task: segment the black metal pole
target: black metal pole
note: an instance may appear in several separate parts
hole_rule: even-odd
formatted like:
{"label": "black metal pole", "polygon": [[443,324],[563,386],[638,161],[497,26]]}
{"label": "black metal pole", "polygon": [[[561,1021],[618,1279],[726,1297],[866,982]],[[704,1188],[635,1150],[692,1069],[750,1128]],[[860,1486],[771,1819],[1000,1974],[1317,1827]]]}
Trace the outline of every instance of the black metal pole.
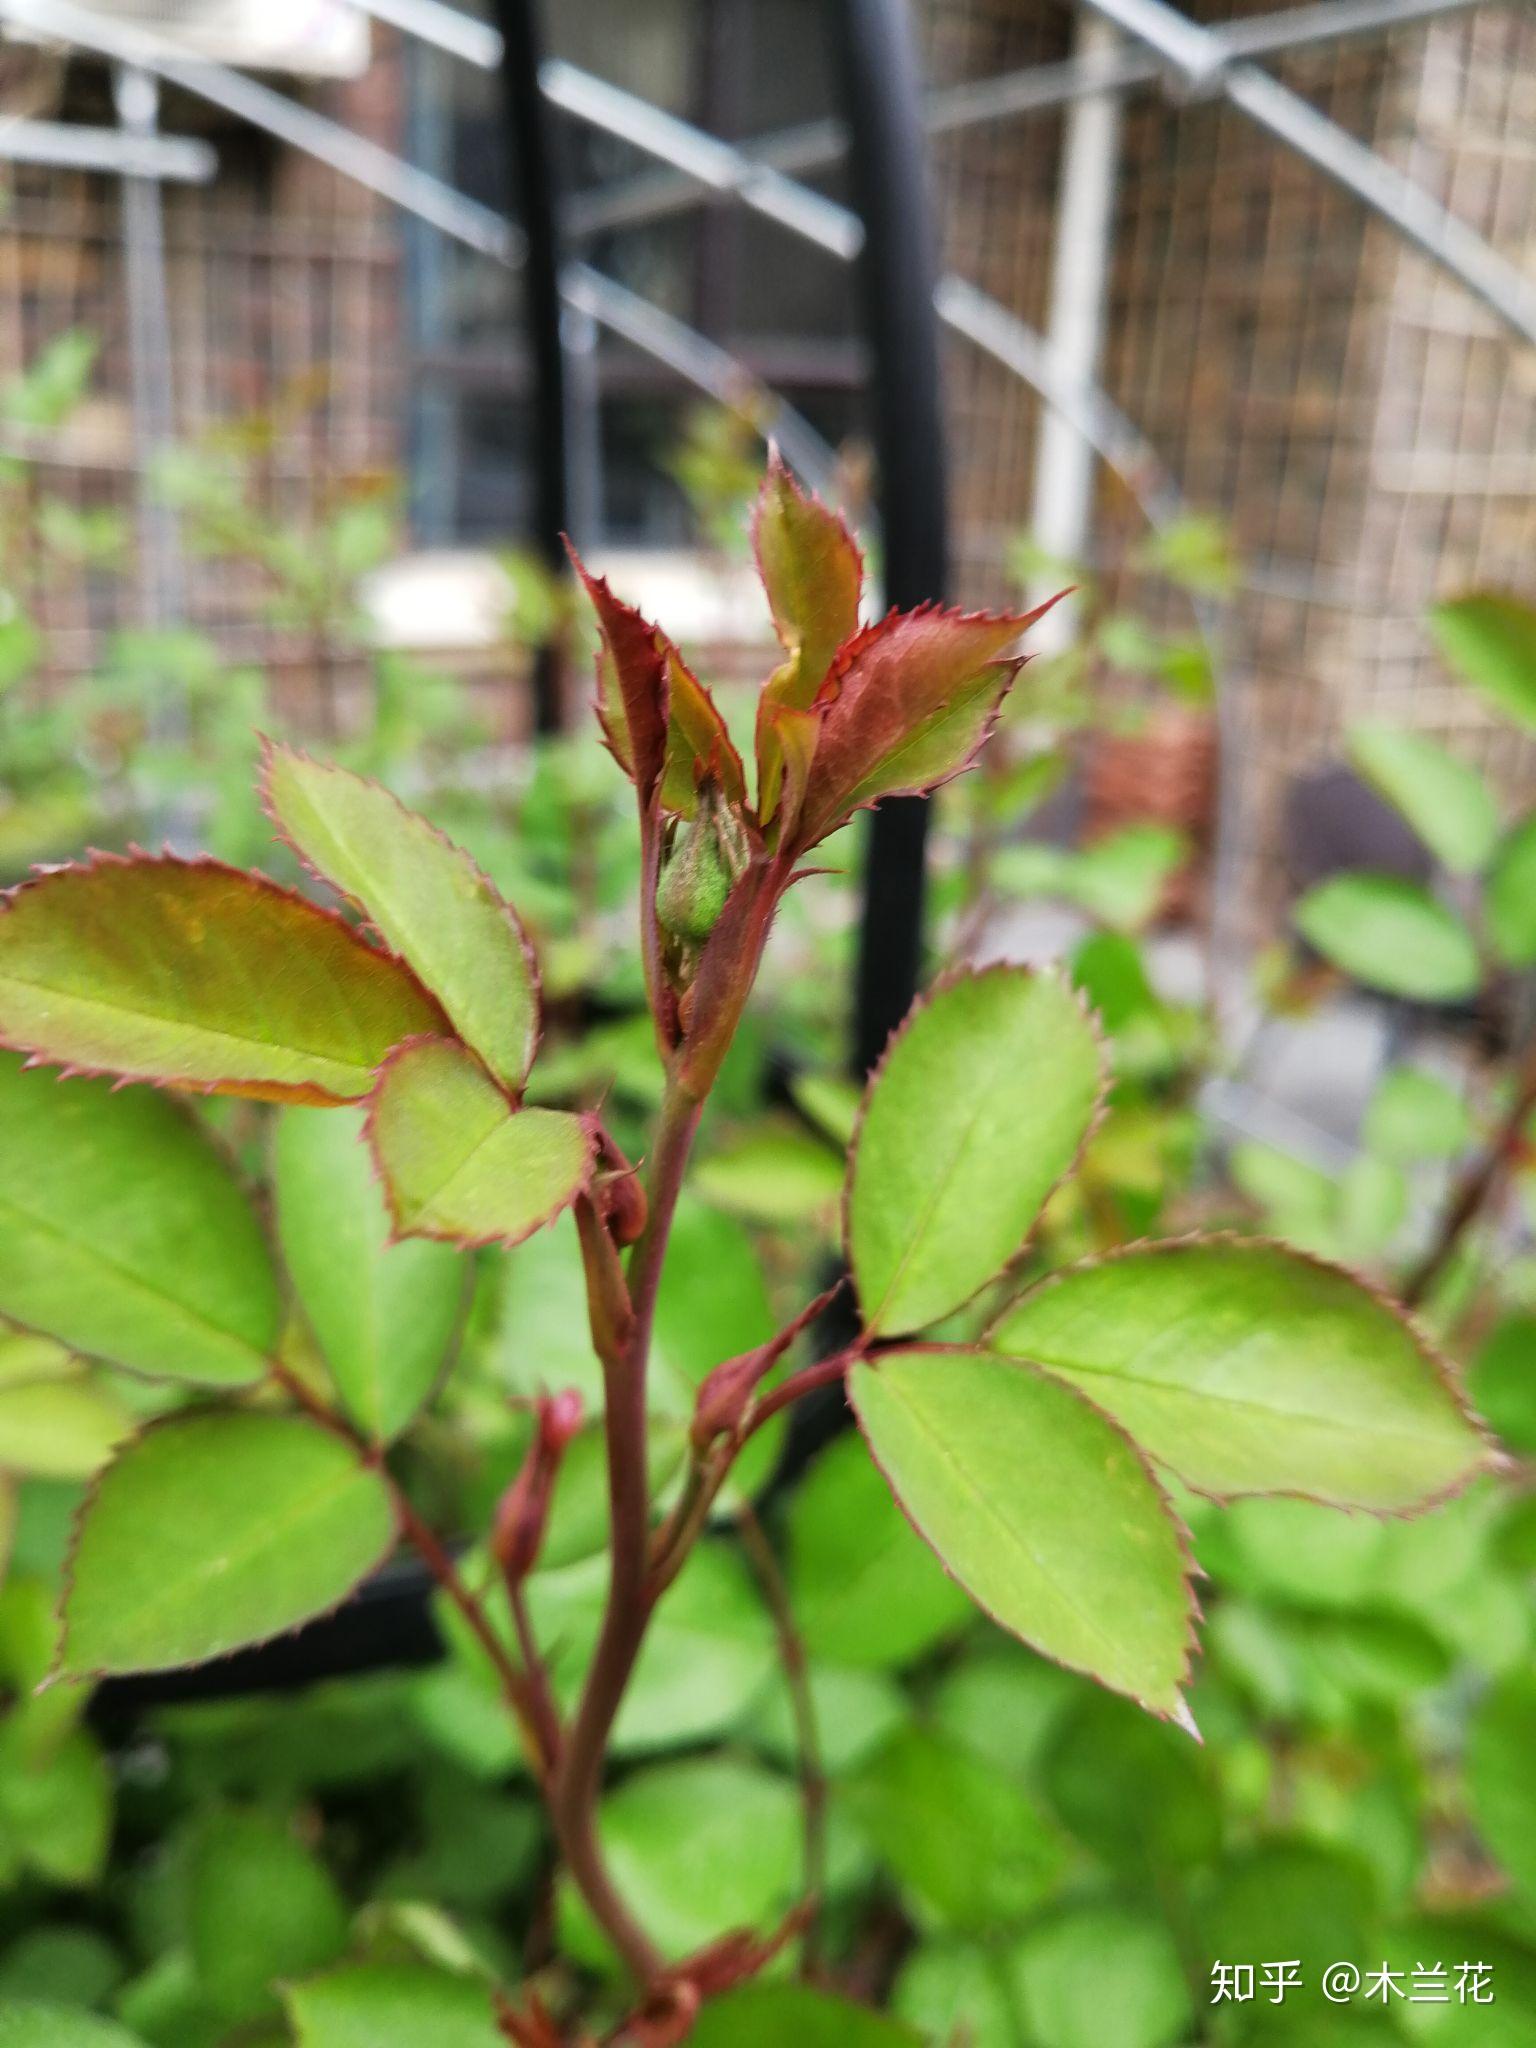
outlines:
{"label": "black metal pole", "polygon": [[[533,377],[530,408],[534,487],[531,525],[533,546],[554,575],[565,575],[563,536],[569,527],[566,364],[562,340],[560,193],[554,123],[538,82],[543,46],[535,0],[495,0],[494,14],[504,45],[502,72],[508,131],[512,211],[526,237],[526,259],[520,272]],[[534,674],[535,725],[541,733],[557,732],[563,724],[562,648],[553,642],[537,651]]]}
{"label": "black metal pole", "polygon": [[[878,467],[886,601],[904,608],[945,596],[948,580],[947,464],[940,384],[938,323],[932,302],[937,276],[918,64],[908,0],[834,0],[836,53],[849,127],[852,198],[866,228],[859,280],[871,367],[873,436]],[[916,798],[882,804],[870,822],[856,986],[853,1063],[861,1074],[874,1065],[917,992],[922,966],[927,803]]]}

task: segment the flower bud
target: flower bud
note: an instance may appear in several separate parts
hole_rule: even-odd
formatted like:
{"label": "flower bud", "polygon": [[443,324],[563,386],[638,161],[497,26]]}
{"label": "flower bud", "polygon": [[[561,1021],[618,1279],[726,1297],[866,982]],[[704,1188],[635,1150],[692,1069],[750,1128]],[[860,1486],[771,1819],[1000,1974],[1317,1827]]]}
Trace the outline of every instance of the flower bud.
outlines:
{"label": "flower bud", "polygon": [[556,1479],[566,1450],[581,1426],[584,1408],[580,1394],[571,1389],[553,1397],[541,1396],[538,1403],[536,1435],[521,1469],[501,1500],[493,1533],[493,1551],[509,1583],[520,1583],[533,1570],[546,1533]]}
{"label": "flower bud", "polygon": [[696,945],[707,938],[721,916],[734,885],[748,866],[750,852],[744,827],[715,782],[707,779],[699,790],[697,815],[685,826],[664,867],[657,887],[656,910],[660,925],[671,937]]}

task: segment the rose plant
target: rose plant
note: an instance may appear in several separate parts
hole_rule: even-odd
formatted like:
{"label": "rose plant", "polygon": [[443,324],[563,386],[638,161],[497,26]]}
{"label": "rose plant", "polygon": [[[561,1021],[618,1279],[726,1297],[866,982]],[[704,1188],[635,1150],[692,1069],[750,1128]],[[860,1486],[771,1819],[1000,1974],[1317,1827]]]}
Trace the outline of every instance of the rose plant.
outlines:
{"label": "rose plant", "polygon": [[[815,1389],[842,1384],[882,1481],[954,1579],[1005,1631],[1194,1734],[1185,1692],[1196,1637],[1195,1560],[1168,1485],[1219,1501],[1266,1493],[1398,1517],[1462,1489],[1493,1456],[1449,1366],[1398,1307],[1344,1269],[1275,1242],[1222,1235],[1131,1246],[1020,1289],[1020,1264],[1044,1205],[1073,1172],[1100,1115],[1107,1079],[1095,1021],[1063,978],[1017,965],[948,974],[913,1008],[868,1084],[847,1157],[843,1230],[853,1333],[789,1368],[829,1299],[807,1301],[777,1335],[701,1377],[681,1470],[656,1472],[648,1443],[654,1318],[695,1135],[750,997],[777,909],[829,834],[884,797],[930,791],[968,767],[988,738],[1035,616],[924,608],[862,623],[863,565],[853,536],[776,462],[756,504],[756,553],[783,656],[757,702],[754,780],[710,694],[666,635],[577,565],[600,628],[596,706],[605,741],[635,786],[642,871],[640,954],[666,1091],[638,1165],[606,1128],[601,1104],[570,1111],[525,1100],[540,1037],[539,969],[517,916],[466,854],[376,784],[284,745],[267,745],[262,790],[274,826],[341,909],[215,862],[134,852],[41,871],[0,908],[0,1039],[16,1056],[0,1064],[0,1314],[80,1352],[201,1394],[119,1447],[83,1506],[67,1572],[56,1683],[197,1665],[290,1630],[344,1601],[402,1543],[420,1553],[517,1727],[568,1877],[631,1981],[625,2008],[550,2011],[534,1989],[507,1984],[485,1996],[506,2039],[534,2048],[602,2039],[647,2048],[690,2040],[859,2039],[875,2019],[784,1982],[784,1956],[817,1907],[680,1954],[627,1896],[606,1855],[600,1813],[613,1733],[654,1618],[720,1512],[763,1481],[742,1459],[767,1425]],[[526,1458],[474,1552],[458,1554],[411,1494],[399,1448],[433,1396],[454,1315],[457,1251],[523,1242],[570,1211],[579,1238],[592,1343],[602,1367],[608,1578],[600,1626],[577,1672],[530,1594],[583,1415],[573,1389],[545,1387]],[[365,1306],[336,1287],[332,1245],[366,1225],[327,1201],[318,1161],[356,1139],[388,1206],[390,1287]],[[230,1160],[177,1092],[280,1104],[276,1249]],[[295,1995],[305,2048],[376,2038],[429,2039],[458,2020],[419,2006],[380,2018],[376,1979],[351,1998],[344,1975]],[[307,1314],[313,1351],[284,1339],[288,1294]],[[779,1631],[793,1667],[795,1616],[784,1602]]]}

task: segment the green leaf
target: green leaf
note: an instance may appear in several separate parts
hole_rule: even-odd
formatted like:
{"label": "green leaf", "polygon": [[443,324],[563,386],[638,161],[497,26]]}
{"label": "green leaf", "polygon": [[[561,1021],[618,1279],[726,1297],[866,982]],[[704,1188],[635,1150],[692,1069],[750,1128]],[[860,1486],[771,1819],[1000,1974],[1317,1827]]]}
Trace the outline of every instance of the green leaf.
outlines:
{"label": "green leaf", "polygon": [[1047,1197],[1071,1168],[1093,1123],[1103,1083],[1100,1049],[1093,1026],[1070,987],[1055,976],[1007,966],[959,975],[916,1006],[890,1045],[870,1085],[850,1167],[847,1247],[868,1329],[884,1336],[924,1328],[952,1312],[994,1277],[1021,1249]]}
{"label": "green leaf", "polygon": [[1536,966],[1536,812],[1517,824],[1502,843],[1487,881],[1485,908],[1489,935],[1500,956],[1513,967]]}
{"label": "green leaf", "polygon": [[401,963],[375,949],[342,920],[264,878],[204,862],[101,855],[87,865],[53,869],[0,899],[0,1039],[54,1064],[257,1098],[334,1102],[366,1095],[375,1068],[401,1039],[442,1028],[439,1008]]}
{"label": "green leaf", "polygon": [[1472,1136],[1472,1120],[1462,1094],[1438,1075],[1417,1068],[1397,1067],[1382,1077],[1365,1111],[1362,1134],[1366,1147],[1381,1158],[1404,1166],[1426,1160],[1455,1158],[1465,1150]]}
{"label": "green leaf", "polygon": [[1443,865],[1455,873],[1469,874],[1479,872],[1492,856],[1499,832],[1498,808],[1482,775],[1425,735],[1381,725],[1361,725],[1350,731],[1349,746],[1356,765],[1367,781],[1396,808]]}
{"label": "green leaf", "polygon": [[119,1454],[101,1477],[80,1519],[64,1605],[63,1675],[79,1678],[197,1664],[277,1635],[336,1606],[390,1552],[395,1517],[386,1485],[347,1444],[307,1419],[261,1413],[205,1413],[176,1417],[151,1428]]}
{"label": "green leaf", "polygon": [[506,2048],[484,1988],[472,1979],[418,1964],[381,1962],[348,1967],[289,1989],[285,1998],[300,2048]]}
{"label": "green leaf", "polygon": [[21,375],[10,381],[0,393],[0,416],[15,425],[35,429],[53,429],[62,425],[84,396],[100,349],[100,339],[86,328],[72,328],[53,336]]}
{"label": "green leaf", "polygon": [[579,1116],[537,1108],[517,1109],[467,1050],[452,1040],[426,1037],[401,1047],[386,1064],[369,1106],[368,1137],[397,1234],[441,1238],[463,1245],[517,1244],[561,1213],[589,1184],[594,1164],[594,1141],[588,1124]]}
{"label": "green leaf", "polygon": [[902,1507],[951,1572],[994,1619],[1042,1652],[1189,1726],[1182,1690],[1188,1667],[1194,1609],[1182,1531],[1133,1444],[1108,1419],[1065,1385],[995,1352],[914,1348],[854,1366],[848,1391],[873,1453]]}
{"label": "green leaf", "polygon": [[111,1837],[114,1802],[113,1776],[101,1751],[85,1729],[72,1729],[40,1755],[30,1755],[20,1714],[0,1724],[0,1840],[17,1842],[23,1865],[50,1884],[79,1889],[95,1886],[102,1878]]}
{"label": "green leaf", "polygon": [[1165,1891],[1168,1883],[1209,1862],[1221,1849],[1225,1819],[1212,1754],[1111,1695],[1081,1690],[1074,1710],[1047,1742],[1042,1771],[1044,1787],[1055,1814],[1080,1844],[1142,1890]]}
{"label": "green leaf", "polygon": [[1185,2039],[1194,2015],[1177,1947],[1167,1927],[1156,1917],[1128,1906],[1090,1904],[1064,1911],[1029,1931],[1016,1952],[1012,1974],[1031,2040],[1043,2048],[1158,2048]]}
{"label": "green leaf", "polygon": [[1168,884],[1187,858],[1189,844],[1183,834],[1166,826],[1148,822],[1128,825],[1071,856],[1065,866],[1062,879],[1065,893],[1093,916],[1116,929],[1135,930],[1146,924],[1160,908]]}
{"label": "green leaf", "polygon": [[801,1986],[753,1984],[707,2005],[690,2038],[691,2048],[784,2048],[787,2042],[797,2048],[923,2048],[919,2036],[894,2020]]}
{"label": "green leaf", "polygon": [[327,1869],[289,1830],[263,1814],[232,1811],[211,1816],[197,1836],[187,1875],[189,1945],[200,1988],[213,2011],[226,2023],[253,2020],[275,2010],[280,1981],[324,1966],[343,1952],[349,1926],[345,1906]]}
{"label": "green leaf", "polygon": [[958,1632],[972,1617],[970,1603],[915,1534],[857,1439],[849,1434],[826,1446],[794,1490],[790,1501],[788,1574],[792,1606],[809,1654],[863,1667],[896,1667],[912,1662]]}
{"label": "green leaf", "polygon": [[1431,630],[1444,660],[1498,709],[1530,729],[1536,730],[1536,608],[1511,595],[1484,591],[1439,604],[1428,614]]}
{"label": "green leaf", "polygon": [[0,2048],[145,2048],[140,2039],[108,2021],[58,2005],[6,2000],[0,2001]]}
{"label": "green leaf", "polygon": [[993,1344],[1066,1380],[1118,1421],[1145,1450],[1199,1490],[1221,1497],[1253,1493],[1302,1493],[1330,1504],[1390,1513],[1420,1506],[1469,1480],[1487,1462],[1487,1448],[1454,1387],[1447,1367],[1393,1307],[1346,1272],[1281,1246],[1215,1239],[1134,1249],[1052,1277],[1008,1311],[991,1337]]}
{"label": "green leaf", "polygon": [[1293,916],[1298,930],[1329,962],[1364,985],[1386,993],[1429,1002],[1460,1000],[1476,992],[1483,978],[1476,943],[1462,919],[1416,884],[1388,875],[1350,873],[1333,877],[1311,890],[1297,905]]}
{"label": "green leaf", "polygon": [[1536,1317],[1526,1313],[1511,1313],[1500,1320],[1479,1349],[1469,1376],[1470,1390],[1480,1413],[1484,1414],[1500,1441],[1522,1457],[1536,1457]]}
{"label": "green leaf", "polygon": [[782,1228],[820,1221],[830,1229],[845,1176],[841,1156],[811,1134],[773,1122],[748,1130],[700,1160],[691,1178],[697,1193],[718,1208],[752,1223]]}
{"label": "green leaf", "polygon": [[0,1386],[0,1469],[25,1476],[56,1479],[83,1479],[93,1474],[133,1427],[131,1416],[108,1387],[83,1374]]}
{"label": "green leaf", "polygon": [[1470,1802],[1480,1833],[1511,1878],[1531,1902],[1536,1902],[1536,1752],[1531,1739],[1536,1720],[1536,1673],[1526,1670],[1511,1674],[1485,1696],[1476,1713],[1471,1729],[1467,1767]]}
{"label": "green leaf", "polygon": [[211,1385],[242,1385],[263,1376],[280,1331],[281,1307],[276,1277],[261,1229],[228,1163],[184,1106],[144,1088],[115,1092],[100,1082],[67,1082],[0,1053],[0,1312],[79,1349],[143,1373]]}
{"label": "green leaf", "polygon": [[390,1219],[367,1152],[361,1112],[290,1107],[281,1114],[274,1144],[274,1183],[278,1228],[287,1268],[348,1413],[376,1442],[387,1442],[404,1430],[429,1397],[444,1369],[459,1323],[465,1295],[466,1268],[462,1256],[450,1247],[419,1239],[390,1244]]}
{"label": "green leaf", "polygon": [[892,2012],[918,2028],[925,2042],[964,2042],[967,2048],[1022,2048],[1012,1999],[997,1956],[980,1944],[933,1941],[921,1944],[904,1963],[892,1993]]}
{"label": "green leaf", "polygon": [[304,861],[361,909],[393,952],[403,958],[441,1003],[456,1031],[510,1090],[520,1090],[531,1065],[539,1031],[538,987],[531,948],[511,909],[467,854],[379,785],[269,741],[265,755],[264,786],[267,805],[277,825]]}
{"label": "green leaf", "polygon": [[911,1909],[921,1921],[976,1933],[1021,1919],[1047,1896],[1063,1863],[1062,1845],[1016,1784],[940,1734],[909,1726],[897,1733],[842,1789],[842,1803],[896,1877]]}
{"label": "green leaf", "polygon": [[[729,1757],[712,1756],[659,1765],[628,1777],[602,1801],[599,1834],[612,1879],[666,1959],[676,1961],[729,1932],[746,1928],[769,1935],[793,1901],[801,1867],[801,1820],[798,1794],[790,1781]],[[565,1937],[580,1960],[600,1961],[605,1946],[570,1893],[565,1894]]]}

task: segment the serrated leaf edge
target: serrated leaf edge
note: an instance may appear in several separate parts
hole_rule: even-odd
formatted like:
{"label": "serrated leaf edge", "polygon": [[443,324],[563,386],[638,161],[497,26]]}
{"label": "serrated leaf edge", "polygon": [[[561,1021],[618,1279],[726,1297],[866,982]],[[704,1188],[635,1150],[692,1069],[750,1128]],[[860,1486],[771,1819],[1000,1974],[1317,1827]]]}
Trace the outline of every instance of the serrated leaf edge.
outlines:
{"label": "serrated leaf edge", "polygon": [[[1088,1149],[1105,1120],[1113,1081],[1107,1038],[1098,1012],[1090,1005],[1083,990],[1056,965],[1041,966],[1009,961],[995,961],[978,968],[964,962],[943,971],[918,995],[892,1031],[866,1082],[856,1113],[848,1150],[839,1210],[842,1244],[863,1329],[864,1304],[859,1296],[852,1255],[851,1200],[865,1122],[876,1089],[901,1041],[937,1000],[959,984],[1001,976],[1054,981],[1071,998],[1087,1026],[1095,1046],[1099,1084],[1084,1131],[1072,1159],[1049,1188],[1020,1244],[1001,1266],[944,1315],[958,1313],[980,1297],[1015,1265],[1033,1242],[1048,1208],[1062,1188],[1078,1176]],[[899,1341],[903,1333],[875,1332],[878,1342]]]}
{"label": "serrated leaf edge", "polygon": [[[39,1690],[50,1689],[57,1684],[88,1685],[119,1676],[208,1669],[273,1642],[293,1639],[309,1627],[338,1613],[397,1549],[399,1536],[396,1518],[391,1510],[389,1541],[354,1584],[335,1601],[286,1628],[246,1641],[205,1659],[141,1666],[120,1672],[97,1667],[85,1672],[65,1669],[69,1631],[68,1604],[74,1588],[75,1568],[85,1522],[110,1474],[131,1451],[151,1436],[164,1433],[190,1420],[253,1413],[277,1413],[327,1434],[319,1423],[295,1410],[274,1411],[234,1408],[224,1402],[194,1403],[153,1419],[122,1442],[91,1478],[71,1520],[71,1534],[54,1611],[60,1629],[51,1667]],[[370,1469],[364,1459],[357,1460],[359,1470]]]}
{"label": "serrated leaf edge", "polygon": [[524,1106],[494,1076],[473,1049],[453,1035],[422,1033],[409,1037],[392,1048],[376,1070],[372,1089],[359,1105],[364,1111],[364,1139],[374,1176],[382,1194],[391,1225],[388,1246],[416,1239],[428,1239],[468,1250],[496,1247],[512,1250],[552,1222],[590,1189],[597,1162],[599,1117],[594,1113],[545,1112],[570,1115],[582,1127],[586,1142],[586,1163],[584,1175],[565,1197],[518,1235],[492,1234],[467,1238],[449,1232],[403,1226],[392,1188],[382,1162],[375,1126],[380,1099],[392,1071],[410,1054],[426,1046],[444,1045],[468,1053],[476,1061],[489,1085],[506,1101],[509,1115],[521,1114]]}
{"label": "serrated leaf edge", "polygon": [[[1299,1489],[1268,1489],[1221,1493],[1192,1484],[1165,1460],[1158,1460],[1193,1494],[1222,1506],[1241,1499],[1273,1498],[1298,1500],[1346,1515],[1363,1515],[1379,1521],[1413,1521],[1456,1498],[1484,1474],[1511,1469],[1513,1460],[1469,1399],[1458,1367],[1436,1342],[1418,1316],[1377,1280],[1356,1268],[1272,1236],[1235,1231],[1191,1232],[1170,1238],[1135,1240],[1072,1262],[1033,1281],[999,1310],[984,1330],[981,1341],[991,1345],[1000,1326],[1020,1305],[1072,1275],[1129,1259],[1209,1247],[1276,1252],[1329,1275],[1352,1283],[1401,1327],[1459,1415],[1483,1445],[1484,1454],[1459,1477],[1407,1509],[1379,1509],[1342,1503]],[[1037,1369],[1051,1374],[1051,1367],[1029,1360]]]}
{"label": "serrated leaf edge", "polygon": [[[919,1525],[876,1452],[852,1388],[851,1373],[844,1378],[848,1401],[855,1415],[864,1445],[904,1518],[950,1578],[993,1624],[1056,1666],[1085,1676],[1104,1690],[1122,1695],[1156,1718],[1181,1727],[1198,1742],[1203,1741],[1184,1696],[1201,1646],[1197,1626],[1205,1617],[1194,1582],[1207,1576],[1194,1553],[1192,1536],[1146,1453],[1117,1421],[1074,1387],[1063,1387],[1123,1441],[1148,1482],[1176,1539],[1186,1624],[1181,1644],[1182,1660],[1176,1685],[1178,1704],[1164,1709],[1023,1637],[979,1598],[950,1566]],[[1049,1382],[1055,1378],[1031,1361],[996,1351],[984,1343],[973,1345],[916,1344],[896,1342],[884,1347],[890,1353],[973,1357],[984,1354]],[[878,1370],[883,1352],[874,1350],[851,1363]]]}
{"label": "serrated leaf edge", "polygon": [[[336,926],[370,955],[397,967],[452,1030],[439,1001],[405,962],[386,948],[372,944],[360,929],[336,911],[256,870],[242,868],[208,855],[183,856],[167,846],[157,855],[131,843],[124,854],[89,847],[83,860],[34,865],[32,876],[0,893],[0,921],[15,900],[64,876],[94,874],[107,867],[172,867],[184,870],[206,870],[229,876],[299,905],[308,915]],[[365,1097],[338,1095],[308,1083],[243,1082],[237,1077],[209,1082],[128,1068],[87,1065],[61,1060],[0,1032],[0,1048],[27,1055],[25,1067],[57,1070],[60,1078],[111,1079],[114,1089],[141,1083],[168,1092],[206,1096],[224,1095],[317,1107],[355,1105]]]}
{"label": "serrated leaf edge", "polygon": [[288,847],[307,874],[360,911],[361,929],[375,936],[379,950],[400,962],[436,1001],[447,1017],[446,1005],[406,958],[390,945],[363,901],[328,875],[298,847],[279,816],[272,792],[272,772],[277,755],[285,754],[325,774],[342,774],[389,800],[408,827],[423,829],[472,876],[510,926],[526,967],[533,1006],[533,1023],[527,1055],[516,1088],[523,1089],[542,1043],[544,1018],[541,969],[537,952],[522,919],[471,854],[423,814],[409,806],[383,783],[317,757],[306,750],[258,731],[257,737],[262,757],[257,782],[258,798],[279,842]]}

